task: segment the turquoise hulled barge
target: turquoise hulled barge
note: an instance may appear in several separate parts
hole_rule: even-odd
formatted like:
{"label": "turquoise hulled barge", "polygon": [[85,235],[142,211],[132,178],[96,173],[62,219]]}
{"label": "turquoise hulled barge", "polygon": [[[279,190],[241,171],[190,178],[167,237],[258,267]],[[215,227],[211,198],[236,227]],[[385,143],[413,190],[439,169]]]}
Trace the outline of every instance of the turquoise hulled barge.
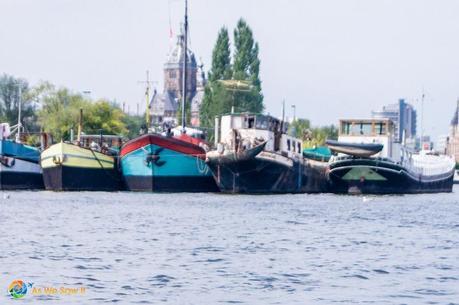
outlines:
{"label": "turquoise hulled barge", "polygon": [[139,191],[182,192],[213,192],[218,190],[211,173],[205,162],[205,149],[199,144],[203,141],[184,134],[176,137],[172,136],[165,136],[158,134],[146,134],[127,142],[121,149],[120,158],[121,170],[128,190]]}

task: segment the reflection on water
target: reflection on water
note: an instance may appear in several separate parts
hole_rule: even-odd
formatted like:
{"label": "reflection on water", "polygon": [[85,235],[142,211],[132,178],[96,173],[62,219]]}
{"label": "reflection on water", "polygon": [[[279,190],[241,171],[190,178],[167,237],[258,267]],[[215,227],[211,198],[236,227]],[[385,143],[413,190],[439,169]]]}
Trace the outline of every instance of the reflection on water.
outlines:
{"label": "reflection on water", "polygon": [[[0,195],[1,243],[0,259],[1,265],[0,287],[5,293],[0,295],[0,304],[38,304],[81,304],[117,303],[122,304],[302,304],[346,304],[362,302],[377,304],[459,304],[459,195],[453,194],[367,197],[324,195],[236,196],[215,194],[72,193],[30,192],[8,192]],[[12,279],[21,279],[38,287],[86,287],[85,293],[78,295],[27,295],[20,300],[14,300],[5,292]]]}

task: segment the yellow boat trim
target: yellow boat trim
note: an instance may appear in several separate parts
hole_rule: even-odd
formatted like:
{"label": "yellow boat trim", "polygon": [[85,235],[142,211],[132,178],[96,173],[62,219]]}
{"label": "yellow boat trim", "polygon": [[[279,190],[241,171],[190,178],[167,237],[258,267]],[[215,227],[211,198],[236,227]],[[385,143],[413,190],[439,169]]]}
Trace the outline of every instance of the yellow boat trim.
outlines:
{"label": "yellow boat trim", "polygon": [[108,156],[99,152],[93,151],[89,149],[80,147],[76,145],[65,143],[56,143],[41,153],[41,164],[42,168],[49,168],[59,166],[61,165],[73,167],[90,168],[96,168],[113,169],[115,166],[115,161],[114,157]]}

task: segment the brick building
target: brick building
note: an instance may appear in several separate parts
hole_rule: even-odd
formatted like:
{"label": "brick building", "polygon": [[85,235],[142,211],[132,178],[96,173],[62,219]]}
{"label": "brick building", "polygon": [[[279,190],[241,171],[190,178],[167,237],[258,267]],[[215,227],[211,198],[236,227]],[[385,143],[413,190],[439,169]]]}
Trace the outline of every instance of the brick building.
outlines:
{"label": "brick building", "polygon": [[[150,112],[152,125],[161,125],[165,123],[173,126],[177,125],[177,112],[180,106],[182,95],[182,89],[184,53],[183,51],[184,43],[184,34],[177,35],[177,40],[175,45],[170,52],[164,65],[164,85],[163,92],[159,93],[155,90],[150,103]],[[202,72],[202,66],[198,67],[194,53],[188,49],[187,52],[187,102],[191,102],[192,116],[192,125],[196,126],[195,123],[199,124],[199,108],[202,101],[203,94],[202,94],[205,83],[204,72]]]}

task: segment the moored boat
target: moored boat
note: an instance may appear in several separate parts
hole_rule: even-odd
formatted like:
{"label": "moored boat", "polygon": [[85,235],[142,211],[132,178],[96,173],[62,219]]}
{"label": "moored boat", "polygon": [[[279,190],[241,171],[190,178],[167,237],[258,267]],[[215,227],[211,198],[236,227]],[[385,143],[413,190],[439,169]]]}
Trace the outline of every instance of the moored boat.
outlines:
{"label": "moored boat", "polygon": [[44,189],[42,171],[39,163],[40,155],[39,149],[8,138],[10,135],[10,129],[9,124],[3,123],[0,126],[0,189],[6,190],[21,189]]}
{"label": "moored boat", "polygon": [[[121,189],[121,177],[117,165],[117,157],[114,151],[111,152],[107,149],[102,149],[102,145],[92,142],[87,146],[61,142],[53,145],[43,151],[41,155],[41,165],[43,169],[43,178],[46,190],[63,191],[115,191]],[[108,135],[103,137],[107,141]],[[119,139],[118,136],[113,138]]]}
{"label": "moored boat", "polygon": [[217,149],[207,153],[207,161],[219,188],[222,192],[235,193],[287,193],[322,192],[327,190],[326,172],[327,162],[320,162],[310,161],[302,157],[302,145],[301,140],[287,134],[288,127],[286,123],[271,116],[246,113],[225,115],[217,119],[215,129]]}
{"label": "moored boat", "polygon": [[339,193],[370,194],[393,194],[418,193],[452,192],[454,169],[454,160],[448,156],[438,155],[424,151],[417,153],[409,149],[400,143],[394,141],[394,126],[391,120],[385,119],[373,119],[371,120],[341,120],[338,142],[342,142],[342,148],[353,142],[358,146],[365,147],[362,143],[380,144],[384,147],[377,153],[370,156],[363,156],[359,152],[355,153],[351,150],[332,157],[329,162],[329,170],[328,175],[332,192]]}
{"label": "moored boat", "polygon": [[193,137],[194,134],[188,129],[189,134],[185,133],[178,135],[146,134],[129,141],[123,145],[120,154],[120,163],[125,183],[128,190],[137,191],[180,192],[214,192],[218,190],[211,173],[204,161],[206,152],[205,148],[207,145],[205,141],[198,137]]}

